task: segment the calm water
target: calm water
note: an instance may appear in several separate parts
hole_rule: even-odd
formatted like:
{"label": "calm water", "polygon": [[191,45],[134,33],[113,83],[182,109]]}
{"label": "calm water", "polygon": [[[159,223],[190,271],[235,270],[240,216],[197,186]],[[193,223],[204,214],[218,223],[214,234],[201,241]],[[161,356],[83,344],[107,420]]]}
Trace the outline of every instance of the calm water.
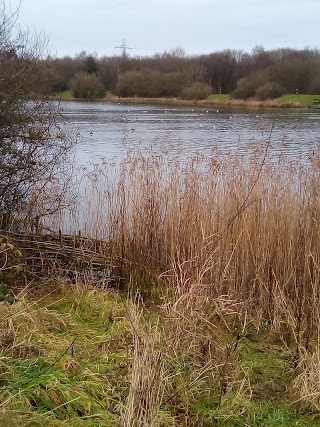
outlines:
{"label": "calm water", "polygon": [[247,111],[220,107],[212,108],[182,107],[107,103],[99,103],[61,102],[66,127],[73,126],[77,129],[79,140],[77,147],[77,156],[81,164],[95,162],[102,158],[110,159],[127,151],[128,144],[146,147],[152,142],[165,141],[171,143],[171,147],[183,148],[184,152],[205,151],[215,145],[222,149],[242,149],[248,144],[258,144],[268,139],[272,125],[275,116],[271,138],[273,150],[284,150],[294,156],[299,156],[311,152],[320,142],[320,110],[303,110],[293,109],[289,110]]}
{"label": "calm water", "polygon": [[[295,157],[305,156],[317,148],[320,142],[320,110],[287,110],[249,111],[217,107],[210,109],[205,108],[103,103],[62,102],[63,118],[67,128],[76,129],[79,141],[76,147],[76,156],[80,164],[91,170],[90,164],[100,163],[102,159],[107,161],[108,173],[117,173],[117,169],[110,166],[119,164],[122,154],[126,155],[128,148],[137,147],[143,150],[153,144],[164,146],[169,153],[177,151],[185,156],[200,152],[202,154],[210,153],[211,149],[216,146],[221,150],[245,150],[248,145],[260,145],[268,140],[272,126],[271,143],[273,151],[283,150]],[[90,175],[89,181],[81,180],[80,197],[71,218],[67,211],[63,222],[60,221],[59,226],[64,232],[71,233],[81,230],[85,234],[102,237],[108,235],[104,219],[107,212],[106,204],[101,207],[101,192],[92,191]]]}

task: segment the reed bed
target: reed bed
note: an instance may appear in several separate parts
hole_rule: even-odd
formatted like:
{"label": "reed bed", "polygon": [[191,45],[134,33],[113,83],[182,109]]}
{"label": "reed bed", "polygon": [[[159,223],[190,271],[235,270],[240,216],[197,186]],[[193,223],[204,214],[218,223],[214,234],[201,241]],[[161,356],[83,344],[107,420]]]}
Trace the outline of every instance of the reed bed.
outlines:
{"label": "reed bed", "polygon": [[[234,425],[242,418],[245,425],[263,425],[266,413],[276,417],[275,406],[261,408],[261,402],[279,402],[284,395],[286,403],[299,411],[305,404],[316,417],[319,411],[318,351],[320,331],[320,264],[319,213],[320,151],[315,150],[306,155],[294,158],[283,150],[274,150],[270,138],[252,146],[239,146],[237,150],[224,151],[212,146],[198,152],[183,145],[158,140],[147,146],[133,145],[118,163],[103,162],[84,174],[81,200],[72,213],[73,224],[60,222],[61,229],[81,230],[81,236],[100,240],[99,255],[107,257],[111,265],[116,265],[118,274],[142,293],[157,298],[135,299],[127,305],[126,316],[131,326],[131,337],[127,377],[127,388],[117,412],[120,425],[207,426],[219,421],[223,425]],[[292,421],[284,421],[285,426]]]}
{"label": "reed bed", "polygon": [[275,321],[277,315],[289,310],[296,322],[307,321],[310,328],[318,320],[320,243],[319,236],[319,193],[320,161],[319,152],[314,151],[308,156],[293,158],[278,150],[274,151],[269,140],[254,146],[246,146],[233,151],[220,151],[215,147],[189,155],[183,149],[175,150],[168,144],[157,141],[146,149],[134,146],[116,168],[105,162],[86,176],[86,186],[81,207],[74,215],[83,226],[84,234],[107,239],[109,243],[108,256],[122,263],[122,274],[128,278],[143,279],[148,283],[176,288],[178,271],[178,286],[187,290],[199,281],[209,290],[212,297],[227,295],[242,305],[246,311],[258,313],[259,309],[268,320]]}
{"label": "reed bed", "polygon": [[[105,425],[197,426],[226,425],[292,425],[301,417],[301,425],[318,425],[319,409],[319,344],[320,340],[319,287],[320,244],[319,239],[319,202],[320,150],[296,159],[282,151],[274,151],[270,138],[257,145],[241,147],[232,151],[222,151],[213,146],[201,152],[170,145],[169,141],[156,141],[148,147],[133,146],[122,160],[114,165],[105,161],[83,176],[82,199],[72,212],[73,217],[59,227],[81,229],[81,235],[68,241],[40,239],[35,246],[44,256],[57,249],[73,262],[98,259],[117,266],[118,274],[140,290],[123,298],[123,294],[84,287],[80,282],[73,286],[65,284],[56,289],[56,277],[51,284],[53,296],[48,299],[48,327],[40,333],[48,348],[47,337],[54,338],[57,346],[62,332],[63,344],[51,358],[50,368],[57,379],[55,387],[59,389],[67,380],[58,378],[62,368],[71,385],[77,384],[77,396],[68,389],[50,402],[34,397],[40,387],[35,376],[31,397],[26,396],[26,390],[15,383],[13,389],[23,395],[30,411],[42,404],[53,425],[68,425],[69,419],[81,416],[75,425],[97,418]],[[9,357],[17,347],[20,358],[26,353],[32,360],[46,354],[38,343],[38,331],[19,336],[22,324],[14,310],[20,310],[24,299],[18,295],[17,303],[5,307],[4,319],[18,319],[19,323],[10,329],[3,323],[2,353]],[[20,404],[16,394],[7,394],[8,403],[3,407],[3,419]],[[48,365],[40,369],[41,381],[55,396],[52,378],[46,378]],[[47,311],[45,307],[29,316],[33,323]],[[19,239],[19,248],[31,250],[33,246],[29,239],[23,244]],[[43,286],[40,290],[47,295],[49,287]],[[29,344],[26,337],[37,337]],[[42,423],[44,414],[36,414]]]}

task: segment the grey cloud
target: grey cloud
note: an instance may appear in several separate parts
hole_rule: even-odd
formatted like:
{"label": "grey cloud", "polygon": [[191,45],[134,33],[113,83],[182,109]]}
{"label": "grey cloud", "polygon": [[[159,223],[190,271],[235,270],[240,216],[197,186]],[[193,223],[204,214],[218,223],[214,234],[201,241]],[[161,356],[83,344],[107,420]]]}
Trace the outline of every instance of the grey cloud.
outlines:
{"label": "grey cloud", "polygon": [[300,48],[306,46],[315,46],[319,39],[318,18],[320,14],[320,2],[315,0],[231,0],[47,0],[24,0],[20,12],[20,19],[22,26],[26,25],[39,31],[45,30],[50,37],[50,46],[59,55],[68,54],[72,55],[84,49],[90,52],[96,51],[100,54],[113,54],[117,52],[114,47],[120,44],[125,37],[129,46],[144,49],[131,52],[137,54],[149,54],[170,49],[180,45],[189,53],[203,53],[221,49],[232,48],[251,50],[256,43],[261,44],[268,48],[272,48],[288,46]]}

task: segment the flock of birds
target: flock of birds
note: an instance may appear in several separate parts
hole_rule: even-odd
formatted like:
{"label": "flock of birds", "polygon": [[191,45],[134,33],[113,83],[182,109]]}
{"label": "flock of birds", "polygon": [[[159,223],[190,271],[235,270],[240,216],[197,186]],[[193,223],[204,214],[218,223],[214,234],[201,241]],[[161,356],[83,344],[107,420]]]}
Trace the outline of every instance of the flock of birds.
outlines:
{"label": "flock of birds", "polygon": [[[206,110],[206,115],[207,114],[209,114],[211,112],[219,113],[221,111],[218,109],[216,110],[210,110],[212,111]],[[123,116],[122,120],[125,122],[127,122],[129,117]],[[228,121],[233,119],[233,117],[231,114],[227,119]],[[201,112],[197,113],[197,116],[203,116],[205,113],[199,113]],[[199,128],[200,130],[203,126],[202,123],[199,123]],[[168,114],[170,111],[167,109],[165,109],[165,114]],[[214,125],[212,130],[216,130],[216,125]],[[93,136],[93,131],[90,131],[90,136]],[[157,115],[156,117],[161,119],[161,115]],[[144,113],[148,113],[147,109],[142,112]],[[131,130],[133,132],[136,130],[132,127]],[[256,114],[256,118],[260,118],[260,116]],[[130,113],[130,109],[129,110],[128,108],[127,113]],[[176,111],[176,109],[172,109],[171,111]],[[191,111],[194,112],[194,110],[192,107]],[[121,105],[120,103],[117,104]]]}

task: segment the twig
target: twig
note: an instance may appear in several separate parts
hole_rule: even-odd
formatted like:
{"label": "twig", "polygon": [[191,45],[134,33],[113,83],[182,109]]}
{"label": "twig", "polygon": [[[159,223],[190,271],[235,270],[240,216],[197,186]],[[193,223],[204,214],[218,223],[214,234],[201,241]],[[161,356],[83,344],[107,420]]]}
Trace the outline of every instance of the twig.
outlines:
{"label": "twig", "polygon": [[270,148],[271,138],[274,127],[276,115],[274,114],[272,123],[264,153],[260,166],[259,170],[253,183],[242,204],[235,214],[230,218],[229,219],[225,228],[221,234],[223,235],[224,233],[239,215],[253,203],[257,200],[254,200],[248,203],[249,198],[254,190],[255,187],[261,175],[266,159],[269,148]]}

